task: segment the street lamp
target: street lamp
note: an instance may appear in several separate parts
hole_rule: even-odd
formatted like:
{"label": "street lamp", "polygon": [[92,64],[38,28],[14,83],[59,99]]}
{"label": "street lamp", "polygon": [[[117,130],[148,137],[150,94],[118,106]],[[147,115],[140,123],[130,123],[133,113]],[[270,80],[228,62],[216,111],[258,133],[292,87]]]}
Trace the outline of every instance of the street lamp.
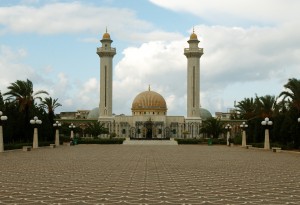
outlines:
{"label": "street lamp", "polygon": [[298,123],[300,123],[300,116],[298,119]]}
{"label": "street lamp", "polygon": [[42,122],[42,121],[37,118],[39,117],[35,116],[31,121],[30,119],[30,125],[31,123],[34,127],[33,142],[33,148],[38,148],[38,130],[37,126],[43,123]]}
{"label": "street lamp", "polygon": [[225,127],[225,128],[227,131],[227,143],[228,147],[230,144],[229,143],[230,133],[231,127],[232,129],[231,125],[227,124]]}
{"label": "street lamp", "polygon": [[2,126],[3,122],[7,120],[9,118],[6,116],[4,116],[2,111],[0,111],[0,152],[4,152],[4,148],[3,137],[3,130]]}
{"label": "street lamp", "polygon": [[240,126],[242,130],[242,147],[246,147],[246,129],[248,126],[244,121]]}
{"label": "street lamp", "polygon": [[69,127],[71,130],[71,138],[70,136],[71,140],[73,140],[74,136],[74,132],[73,131],[76,127],[72,122],[69,126]]}
{"label": "street lamp", "polygon": [[269,126],[271,126],[273,124],[272,120],[271,122],[267,116],[264,120],[264,121],[261,122],[262,125],[265,126],[265,138],[264,145],[264,149],[270,149],[269,133],[268,125]]}
{"label": "street lamp", "polygon": [[60,124],[57,120],[53,125],[53,127],[54,127],[56,132],[55,135],[55,145],[58,146],[60,145],[59,138],[59,127],[61,127],[61,122]]}

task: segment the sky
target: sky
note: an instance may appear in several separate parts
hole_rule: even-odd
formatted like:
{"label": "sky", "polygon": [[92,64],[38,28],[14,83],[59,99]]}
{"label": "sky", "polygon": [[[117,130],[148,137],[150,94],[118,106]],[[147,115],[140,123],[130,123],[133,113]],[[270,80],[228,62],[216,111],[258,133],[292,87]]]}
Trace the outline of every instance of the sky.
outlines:
{"label": "sky", "polygon": [[113,114],[131,114],[131,105],[136,95],[145,90],[151,85],[151,90],[158,92],[165,98],[168,108],[168,115],[186,115],[186,93],[187,59],[183,54],[184,48],[188,47],[187,41],[194,28],[204,52],[200,62],[200,99],[201,107],[207,109],[214,115],[215,112],[225,112],[234,107],[234,103],[249,97],[272,95],[278,96],[290,78],[300,78],[300,1],[296,0],[184,0],[84,0],[80,1],[64,0],[0,0],[0,90],[2,94],[8,91],[7,87],[17,80],[31,80],[35,90],[47,90],[52,98],[57,98],[62,105],[55,113],[80,110],[89,110],[99,106],[99,84],[100,74],[99,57],[96,53],[96,48],[101,46],[100,41],[107,28],[117,52],[113,60]]}

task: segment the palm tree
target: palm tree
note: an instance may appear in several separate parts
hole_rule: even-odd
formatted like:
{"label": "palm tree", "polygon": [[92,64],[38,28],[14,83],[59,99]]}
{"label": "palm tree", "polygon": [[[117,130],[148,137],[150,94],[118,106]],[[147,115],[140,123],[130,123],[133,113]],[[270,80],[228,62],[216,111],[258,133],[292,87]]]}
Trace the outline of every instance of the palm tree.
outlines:
{"label": "palm tree", "polygon": [[96,137],[102,134],[107,134],[109,133],[107,128],[104,127],[104,123],[102,124],[101,124],[98,122],[95,122],[87,124],[87,128],[85,129],[87,134],[89,134],[94,137]]}
{"label": "palm tree", "polygon": [[206,134],[210,137],[211,136],[214,138],[218,138],[220,134],[224,133],[224,124],[220,119],[210,118],[206,119],[208,120],[203,121],[203,124],[201,130],[200,128],[200,133],[202,133]]}
{"label": "palm tree", "polygon": [[56,98],[57,99],[52,99],[52,97],[45,97],[44,100],[41,101],[40,107],[47,110],[48,112],[48,116],[51,124],[55,123],[54,122],[54,112],[57,107],[62,106],[59,102],[58,104],[58,99]]}
{"label": "palm tree", "polygon": [[256,111],[259,116],[263,118],[268,117],[272,117],[276,106],[276,100],[275,96],[267,95],[259,97],[257,95],[255,100],[257,107],[256,106],[257,110]]}
{"label": "palm tree", "polygon": [[43,94],[48,94],[46,91],[40,90],[36,92],[33,91],[33,85],[31,81],[27,79],[26,81],[18,80],[7,87],[9,91],[3,95],[8,96],[6,100],[10,101],[17,104],[19,111],[19,112],[24,113],[24,121],[25,131],[24,129],[25,136],[28,140],[29,138],[28,133],[29,135],[28,128],[30,115],[29,114],[30,110],[34,105],[34,101],[37,99],[42,100],[42,98],[38,95]]}
{"label": "palm tree", "polygon": [[245,99],[241,101],[235,106],[239,109],[237,109],[240,114],[242,119],[246,119],[248,120],[254,118],[256,115],[255,111],[256,109],[256,105],[253,98],[243,98]]}
{"label": "palm tree", "polygon": [[290,103],[291,107],[292,107],[296,108],[299,113],[300,111],[300,80],[293,78],[291,79],[289,79],[287,84],[284,85],[284,86],[287,90],[280,93],[279,97],[284,96],[283,100],[285,100],[287,98],[291,100]]}

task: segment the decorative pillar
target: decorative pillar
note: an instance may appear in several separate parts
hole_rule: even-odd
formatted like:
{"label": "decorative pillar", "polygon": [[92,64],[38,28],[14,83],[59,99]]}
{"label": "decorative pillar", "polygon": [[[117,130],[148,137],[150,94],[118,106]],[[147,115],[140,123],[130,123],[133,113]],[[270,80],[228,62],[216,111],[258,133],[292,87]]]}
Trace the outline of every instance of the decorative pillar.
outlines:
{"label": "decorative pillar", "polygon": [[7,120],[8,119],[7,116],[3,116],[3,114],[1,110],[0,112],[0,152],[4,152],[4,148],[3,135],[3,128],[2,126],[3,122]]}
{"label": "decorative pillar", "polygon": [[59,127],[61,126],[61,122],[60,124],[57,120],[56,123],[53,124],[53,125],[55,129],[55,145],[58,146],[60,145],[59,136]]}
{"label": "decorative pillar", "polygon": [[226,138],[227,140],[226,139],[227,143],[228,147],[230,144],[229,140],[230,138],[230,131],[232,127],[228,124],[225,126],[225,128],[227,131],[227,136]]}
{"label": "decorative pillar", "polygon": [[244,121],[240,126],[242,130],[242,147],[246,147],[246,129],[248,126]]}
{"label": "decorative pillar", "polygon": [[30,125],[31,123],[34,127],[33,142],[33,148],[38,148],[38,130],[37,126],[43,123],[42,122],[42,121],[37,118],[39,117],[35,116],[31,121],[30,119]]}
{"label": "decorative pillar", "polygon": [[267,116],[264,121],[261,122],[262,125],[265,126],[265,138],[264,145],[264,149],[270,149],[270,144],[269,135],[269,131],[268,126],[271,126],[273,124],[272,120],[271,122]]}

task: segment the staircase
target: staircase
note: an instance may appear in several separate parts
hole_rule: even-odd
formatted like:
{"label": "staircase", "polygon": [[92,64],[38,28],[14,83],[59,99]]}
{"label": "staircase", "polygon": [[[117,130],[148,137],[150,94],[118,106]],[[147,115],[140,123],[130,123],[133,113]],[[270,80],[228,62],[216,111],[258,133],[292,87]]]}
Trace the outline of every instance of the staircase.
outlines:
{"label": "staircase", "polygon": [[130,138],[126,138],[126,139],[123,143],[123,145],[178,145],[177,141],[176,141],[172,138],[169,140],[130,140]]}

